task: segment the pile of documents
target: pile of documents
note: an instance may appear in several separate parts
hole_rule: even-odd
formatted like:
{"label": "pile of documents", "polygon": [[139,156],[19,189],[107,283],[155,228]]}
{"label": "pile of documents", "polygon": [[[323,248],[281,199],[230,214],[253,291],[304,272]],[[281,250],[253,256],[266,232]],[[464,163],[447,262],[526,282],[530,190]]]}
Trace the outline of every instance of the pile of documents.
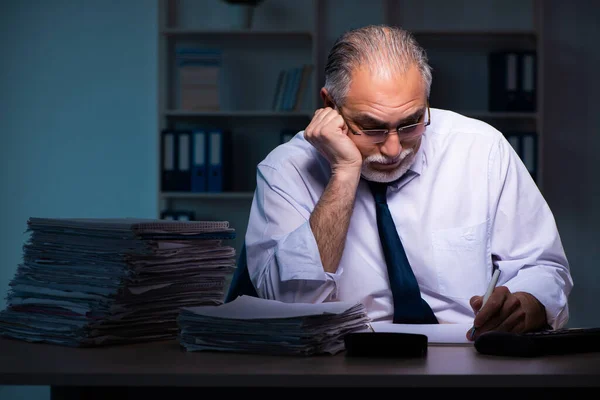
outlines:
{"label": "pile of documents", "polygon": [[92,346],[169,339],[176,339],[178,332],[177,317],[181,307],[223,304],[226,281],[235,268],[235,248],[223,244],[224,240],[235,238],[235,232],[226,221],[189,221],[134,219],[54,219],[30,218],[27,222],[27,231],[30,235],[23,248],[23,260],[10,284],[7,308],[0,313],[0,335],[33,342],[45,342],[70,346]]}
{"label": "pile of documents", "polygon": [[363,303],[352,304],[343,302],[332,302],[311,304],[305,303],[289,303],[246,296],[241,296],[223,305],[209,307],[205,306],[183,308],[178,319],[180,328],[179,342],[188,351],[220,351],[269,354],[274,355],[296,355],[335,354],[345,349],[344,336],[351,332],[368,330],[370,321]]}

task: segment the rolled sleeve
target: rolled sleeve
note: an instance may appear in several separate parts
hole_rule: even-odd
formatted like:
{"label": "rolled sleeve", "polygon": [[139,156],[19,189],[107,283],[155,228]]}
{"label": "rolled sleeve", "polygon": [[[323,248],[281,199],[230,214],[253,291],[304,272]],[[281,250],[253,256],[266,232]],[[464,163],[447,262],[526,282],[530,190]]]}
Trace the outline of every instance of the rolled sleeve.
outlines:
{"label": "rolled sleeve", "polygon": [[569,265],[552,212],[526,169],[514,151],[503,140],[494,161],[493,173],[501,177],[498,192],[498,207],[495,214],[492,238],[492,252],[496,257],[496,262],[506,280],[500,283],[505,286],[512,292],[525,292],[531,294],[545,307],[547,323],[555,329],[562,327],[567,323],[569,317],[568,298],[573,286]]}
{"label": "rolled sleeve", "polygon": [[251,211],[246,237],[247,261],[250,278],[260,297],[287,302],[299,302],[314,303],[337,300],[338,282],[342,272],[341,267],[333,274],[324,271],[317,243],[309,224],[310,212],[314,206],[309,195],[298,192],[297,186],[286,188],[287,176],[285,180],[278,171],[271,167],[261,166],[257,179],[257,187]]}

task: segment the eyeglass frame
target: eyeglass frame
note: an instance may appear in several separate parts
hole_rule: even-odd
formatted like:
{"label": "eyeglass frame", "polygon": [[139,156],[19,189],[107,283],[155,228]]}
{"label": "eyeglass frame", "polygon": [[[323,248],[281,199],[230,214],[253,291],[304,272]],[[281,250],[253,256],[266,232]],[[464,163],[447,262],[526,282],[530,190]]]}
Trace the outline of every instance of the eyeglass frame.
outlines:
{"label": "eyeglass frame", "polygon": [[390,133],[390,131],[394,130],[402,141],[401,134],[402,130],[409,128],[415,127],[419,125],[423,125],[425,129],[425,127],[429,126],[431,122],[430,109],[429,101],[427,99],[426,103],[427,115],[427,122],[423,121],[408,125],[396,127],[395,129],[367,129],[368,130],[360,129],[362,133],[358,133],[353,130],[348,123],[347,118],[343,114],[340,107],[336,106],[337,110],[342,118],[343,118],[350,132],[355,135],[361,136],[363,135],[370,138],[375,137],[365,133],[365,131],[386,131],[381,141],[373,142],[375,144],[384,143]]}

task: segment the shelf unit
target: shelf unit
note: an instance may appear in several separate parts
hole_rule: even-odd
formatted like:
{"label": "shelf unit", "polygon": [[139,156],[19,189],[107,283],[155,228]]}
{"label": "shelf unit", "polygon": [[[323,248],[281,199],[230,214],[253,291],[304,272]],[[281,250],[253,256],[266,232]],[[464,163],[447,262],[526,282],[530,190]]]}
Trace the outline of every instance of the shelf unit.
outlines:
{"label": "shelf unit", "polygon": [[[294,0],[264,0],[255,11],[255,25],[250,29],[232,25],[234,8],[221,0],[160,0],[159,15],[159,100],[158,109],[159,127],[192,127],[203,123],[231,130],[239,148],[233,158],[241,162],[236,166],[237,180],[231,193],[188,193],[158,192],[159,214],[166,208],[193,209],[198,219],[228,219],[239,234],[234,244],[238,252],[244,239],[253,194],[256,164],[279,144],[278,131],[285,127],[300,131],[309,123],[315,109],[321,106],[319,92],[324,82],[323,70],[328,52],[335,39],[346,30],[362,25],[382,23],[401,26],[409,30],[426,50],[433,68],[433,82],[430,103],[432,107],[448,109],[489,123],[504,132],[516,130],[536,131],[538,135],[537,169],[539,187],[543,190],[542,154],[543,88],[543,70],[541,46],[542,23],[541,0],[498,0],[462,0],[456,4],[449,0],[355,0],[344,2],[344,8],[335,0],[315,0],[298,2]],[[223,66],[230,92],[224,94],[222,108],[218,111],[197,112],[181,111],[173,106],[171,65],[174,61],[174,47],[176,43],[204,44],[221,47],[227,56]],[[502,49],[537,50],[537,108],[535,112],[492,112],[488,111],[487,53]],[[271,106],[277,72],[281,68],[305,62],[315,65],[305,101],[300,111],[272,111]]]}
{"label": "shelf unit", "polygon": [[[158,107],[159,129],[171,128],[218,127],[231,132],[233,139],[233,160],[238,163],[234,166],[236,173],[233,182],[233,191],[220,193],[162,192],[159,188],[157,216],[167,209],[193,211],[197,220],[227,220],[236,229],[237,237],[232,244],[239,253],[243,241],[255,186],[256,166],[273,148],[280,144],[280,132],[284,129],[301,130],[308,124],[317,106],[319,86],[317,77],[319,32],[317,22],[320,17],[318,0],[298,2],[283,0],[269,0],[261,4],[255,13],[253,27],[235,26],[236,15],[244,9],[220,0],[159,0],[159,102]],[[177,109],[173,93],[174,82],[175,48],[180,45],[196,45],[222,49],[220,108],[215,111],[190,111]],[[312,64],[314,68],[300,109],[292,111],[273,111],[272,104],[278,71],[301,64]],[[268,19],[268,13],[277,13],[279,24]],[[162,147],[158,140],[159,152]]]}
{"label": "shelf unit", "polygon": [[[535,157],[536,183],[543,193],[543,65],[542,42],[543,26],[542,15],[543,0],[515,1],[517,0],[479,2],[472,0],[461,1],[460,8],[451,1],[429,0],[414,2],[407,0],[385,0],[383,6],[386,24],[401,26],[412,32],[416,39],[426,49],[433,72],[433,79],[430,103],[433,107],[448,109],[491,124],[505,134],[516,132],[535,132],[537,136],[537,145]],[[488,83],[487,56],[490,52],[503,50],[533,50],[537,53],[536,74],[536,110],[529,112],[492,112],[488,110]],[[470,13],[481,13],[481,19]],[[440,10],[437,16],[435,10]],[[434,15],[428,16],[431,11]]]}

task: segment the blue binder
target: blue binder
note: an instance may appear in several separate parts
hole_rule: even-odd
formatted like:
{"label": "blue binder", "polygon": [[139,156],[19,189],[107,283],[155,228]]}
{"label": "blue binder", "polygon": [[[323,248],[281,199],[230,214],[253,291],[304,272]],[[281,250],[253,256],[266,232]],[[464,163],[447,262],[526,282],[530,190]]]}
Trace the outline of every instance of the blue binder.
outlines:
{"label": "blue binder", "polygon": [[192,144],[191,148],[192,152],[191,158],[192,162],[191,173],[191,192],[207,192],[207,132],[201,129],[192,131]]}
{"label": "blue binder", "polygon": [[219,129],[214,129],[209,131],[208,132],[208,146],[207,144],[208,152],[208,169],[207,190],[210,192],[222,192],[224,189],[224,168],[223,164],[224,148],[224,132]]}

